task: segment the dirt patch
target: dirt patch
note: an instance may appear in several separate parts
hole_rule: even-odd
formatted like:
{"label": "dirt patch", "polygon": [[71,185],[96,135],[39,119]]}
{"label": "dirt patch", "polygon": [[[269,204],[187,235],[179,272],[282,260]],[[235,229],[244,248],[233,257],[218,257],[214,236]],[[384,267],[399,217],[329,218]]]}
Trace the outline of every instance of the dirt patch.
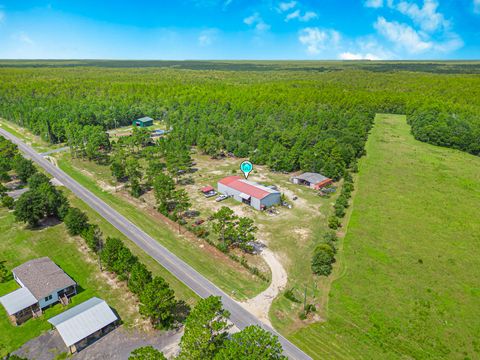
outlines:
{"label": "dirt patch", "polygon": [[311,230],[306,228],[296,228],[292,230],[294,231],[293,232],[297,237],[298,239],[303,242],[307,241],[311,236]]}
{"label": "dirt patch", "polygon": [[44,158],[50,162],[56,167],[58,167],[58,163],[56,158],[52,156],[44,156]]}
{"label": "dirt patch", "polygon": [[119,188],[123,188],[123,186],[118,187],[107,183],[106,182],[95,177],[95,175],[91,173],[91,172],[84,169],[79,169],[82,173],[91,178],[95,179],[96,184],[103,190],[111,193],[119,190]]}

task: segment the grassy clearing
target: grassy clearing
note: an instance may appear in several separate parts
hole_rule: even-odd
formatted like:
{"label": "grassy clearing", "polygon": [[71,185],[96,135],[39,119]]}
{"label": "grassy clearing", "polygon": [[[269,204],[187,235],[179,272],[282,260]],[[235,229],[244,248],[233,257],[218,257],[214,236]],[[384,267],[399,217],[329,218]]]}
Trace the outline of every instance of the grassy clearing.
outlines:
{"label": "grassy clearing", "polygon": [[[91,177],[92,173],[96,175],[97,171],[93,167],[99,166],[90,164],[88,173],[82,172],[82,161],[76,160],[73,163],[68,155],[63,154],[59,158],[58,163],[60,168],[130,220],[160,242],[170,250],[228,293],[239,299],[249,298],[264,290],[269,285],[251,274],[239,264],[232,261],[217,251],[206,246],[202,247],[197,243],[171,231],[165,224],[147,212],[144,205],[132,204],[117,194],[101,189],[98,183]],[[103,172],[104,180],[108,181],[105,174]]]}
{"label": "grassy clearing", "polygon": [[[126,326],[142,325],[143,321],[138,313],[133,297],[125,290],[125,286],[101,274],[95,259],[88,256],[81,249],[82,243],[81,239],[69,237],[63,224],[53,226],[37,230],[31,230],[25,229],[24,225],[15,222],[13,214],[0,207],[0,247],[1,259],[6,261],[6,265],[10,269],[34,258],[48,256],[71,276],[79,284],[79,293],[72,298],[72,302],[70,306],[74,306],[94,296],[105,299],[119,314]],[[46,310],[41,318],[30,320],[18,327],[12,325],[9,321],[6,313],[2,307],[0,310],[0,357],[16,349],[29,340],[52,328],[45,320],[66,310],[58,304]],[[0,285],[0,295],[4,295],[18,287],[13,279]]]}
{"label": "grassy clearing", "polygon": [[327,322],[310,326],[289,336],[294,342],[318,359],[403,359],[408,358],[427,359],[469,359],[480,358],[480,323],[476,320],[480,318],[480,289],[478,280],[480,275],[480,215],[478,211],[480,200],[480,159],[462,152],[421,143],[413,139],[404,116],[378,115],[367,145],[367,156],[361,159],[357,194],[344,245],[344,270],[341,277],[333,283],[329,301]]}
{"label": "grassy clearing", "polygon": [[[332,206],[336,195],[329,198],[322,198],[314,191],[309,188],[292,184],[289,179],[289,174],[271,172],[266,166],[255,165],[254,171],[247,179],[269,185],[276,185],[292,205],[292,209],[277,206],[278,214],[273,215],[266,212],[260,212],[231,198],[218,204],[213,198],[206,199],[198,190],[202,187],[208,185],[216,187],[218,180],[226,176],[239,173],[239,166],[243,159],[227,158],[219,160],[213,160],[207,156],[197,154],[193,157],[198,171],[191,175],[195,184],[185,186],[191,195],[193,208],[201,211],[201,217],[205,219],[222,206],[228,206],[240,216],[247,216],[254,219],[256,225],[259,229],[257,239],[266,243],[271,250],[275,252],[288,274],[288,283],[287,288],[294,288],[296,295],[302,304],[292,302],[281,295],[274,301],[270,313],[270,318],[276,329],[285,332],[293,330],[306,324],[297,318],[303,304],[304,289],[306,285],[308,302],[317,304],[317,309],[321,307],[322,300],[328,293],[329,282],[325,279],[313,276],[310,266],[311,256],[316,243],[327,230],[327,220],[332,210]],[[318,315],[309,321],[318,320]],[[292,199],[297,196],[297,200]]]}

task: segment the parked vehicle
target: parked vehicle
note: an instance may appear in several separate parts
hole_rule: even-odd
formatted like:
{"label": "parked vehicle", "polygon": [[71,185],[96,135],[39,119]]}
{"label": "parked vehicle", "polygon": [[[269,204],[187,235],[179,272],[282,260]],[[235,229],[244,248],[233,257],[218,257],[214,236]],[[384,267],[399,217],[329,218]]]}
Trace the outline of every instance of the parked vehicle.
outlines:
{"label": "parked vehicle", "polygon": [[195,221],[192,225],[192,227],[196,227],[199,226],[205,222],[205,220],[201,219],[199,219]]}
{"label": "parked vehicle", "polygon": [[218,196],[215,200],[216,202],[220,202],[228,198],[228,196],[226,195],[222,195]]}
{"label": "parked vehicle", "polygon": [[212,197],[218,194],[217,193],[216,191],[210,191],[212,192],[204,193],[204,195],[207,199],[208,198]]}

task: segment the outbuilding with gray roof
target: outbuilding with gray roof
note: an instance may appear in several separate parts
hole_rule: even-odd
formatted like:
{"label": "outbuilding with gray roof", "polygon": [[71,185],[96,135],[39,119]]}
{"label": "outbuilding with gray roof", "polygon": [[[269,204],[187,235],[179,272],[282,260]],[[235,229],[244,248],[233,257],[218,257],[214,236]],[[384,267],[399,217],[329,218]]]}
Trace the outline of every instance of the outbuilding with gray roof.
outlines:
{"label": "outbuilding with gray roof", "polygon": [[71,353],[78,351],[105,334],[113,328],[118,318],[105,301],[96,297],[94,297],[48,320],[57,330]]}

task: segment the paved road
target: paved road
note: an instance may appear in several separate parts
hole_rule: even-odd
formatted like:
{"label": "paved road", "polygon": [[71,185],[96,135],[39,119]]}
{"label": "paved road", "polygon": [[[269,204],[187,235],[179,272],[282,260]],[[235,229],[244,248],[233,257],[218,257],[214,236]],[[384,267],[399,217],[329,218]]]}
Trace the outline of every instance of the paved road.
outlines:
{"label": "paved road", "polygon": [[181,281],[201,297],[205,298],[211,295],[220,296],[224,306],[231,314],[230,320],[240,329],[250,325],[258,325],[278,336],[285,353],[289,358],[299,360],[310,359],[310,357],[270,327],[263,323],[215,285],[143,231],[92,193],[77,182],[63,171],[53,165],[34,150],[19,139],[0,127],[0,134],[17,145],[20,150],[58,180],[120,231],[129,238]]}

